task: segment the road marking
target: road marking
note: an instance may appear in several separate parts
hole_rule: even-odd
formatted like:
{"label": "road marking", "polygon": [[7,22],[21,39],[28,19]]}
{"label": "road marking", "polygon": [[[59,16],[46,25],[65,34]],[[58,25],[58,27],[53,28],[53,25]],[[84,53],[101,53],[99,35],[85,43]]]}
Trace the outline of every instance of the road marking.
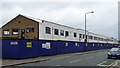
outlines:
{"label": "road marking", "polygon": [[97,66],[101,66],[101,64],[108,62],[106,61],[103,62],[98,64]]}
{"label": "road marking", "polygon": [[115,61],[111,64],[106,67],[107,68],[109,68],[111,66],[116,62],[117,62],[117,60]]}
{"label": "road marking", "polygon": [[80,60],[76,60],[68,63],[74,63],[82,60],[83,59],[78,59]]}
{"label": "road marking", "polygon": [[61,65],[57,65],[55,66],[59,66]]}
{"label": "road marking", "polygon": [[87,55],[89,54],[84,54]]}
{"label": "road marking", "polygon": [[93,58],[95,56],[90,56],[92,57],[85,58],[88,59]]}
{"label": "road marking", "polygon": [[[52,59],[50,60],[54,60],[66,58],[66,55],[65,57],[61,57]],[[67,55],[67,57],[68,57],[68,56]]]}
{"label": "road marking", "polygon": [[66,56],[64,57],[68,57],[70,56]]}
{"label": "road marking", "polygon": [[104,52],[100,52],[98,53],[102,53]]}

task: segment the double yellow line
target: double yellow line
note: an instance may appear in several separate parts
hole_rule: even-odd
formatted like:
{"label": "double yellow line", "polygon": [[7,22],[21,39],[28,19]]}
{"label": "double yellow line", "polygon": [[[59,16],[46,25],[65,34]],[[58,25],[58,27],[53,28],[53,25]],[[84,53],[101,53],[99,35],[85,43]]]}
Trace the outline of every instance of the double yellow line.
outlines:
{"label": "double yellow line", "polygon": [[119,60],[114,61],[113,63],[106,67],[107,68],[111,66]]}

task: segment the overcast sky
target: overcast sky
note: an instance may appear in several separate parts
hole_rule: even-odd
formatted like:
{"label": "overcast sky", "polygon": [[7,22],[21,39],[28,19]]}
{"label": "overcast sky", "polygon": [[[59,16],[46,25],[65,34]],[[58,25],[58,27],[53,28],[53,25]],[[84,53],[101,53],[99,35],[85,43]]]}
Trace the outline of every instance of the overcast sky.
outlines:
{"label": "overcast sky", "polygon": [[39,0],[29,0],[29,2],[25,1],[27,0],[22,0],[17,2],[14,0],[10,2],[7,0],[1,0],[0,5],[0,10],[1,8],[0,14],[1,20],[0,27],[2,26],[15,17],[19,14],[21,14],[25,15],[42,19],[50,21],[64,25],[65,25],[76,28],[84,29],[84,17],[85,13],[90,11],[94,11],[95,13],[87,15],[87,30],[91,32],[106,36],[111,37],[117,38],[118,28],[118,1],[120,0],[73,0],[75,1],[71,0],[69,2],[66,0],[54,1],[49,0],[51,1],[46,0],[42,1],[44,0],[37,1]]}

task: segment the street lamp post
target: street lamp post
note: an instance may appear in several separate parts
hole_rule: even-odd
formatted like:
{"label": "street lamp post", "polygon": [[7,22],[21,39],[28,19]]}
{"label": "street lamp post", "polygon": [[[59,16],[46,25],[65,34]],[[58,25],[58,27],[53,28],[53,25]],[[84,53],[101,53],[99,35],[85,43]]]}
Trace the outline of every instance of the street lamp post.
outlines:
{"label": "street lamp post", "polygon": [[86,15],[90,13],[94,13],[94,11],[89,12],[85,13],[85,41],[84,39],[85,43],[85,50],[86,52],[87,40],[86,29]]}

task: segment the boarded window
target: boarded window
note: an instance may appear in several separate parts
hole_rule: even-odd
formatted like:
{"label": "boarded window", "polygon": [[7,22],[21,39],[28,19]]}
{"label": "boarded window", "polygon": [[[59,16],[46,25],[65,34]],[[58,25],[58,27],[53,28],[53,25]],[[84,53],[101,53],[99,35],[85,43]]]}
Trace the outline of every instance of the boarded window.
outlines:
{"label": "boarded window", "polygon": [[51,34],[51,28],[50,27],[46,27],[45,31],[46,29],[46,34]]}
{"label": "boarded window", "polygon": [[74,37],[77,37],[77,33],[74,33]]}
{"label": "boarded window", "polygon": [[65,31],[65,36],[69,36],[69,32],[67,31]]}
{"label": "boarded window", "polygon": [[54,33],[55,35],[59,35],[59,30],[58,29],[54,29]]}
{"label": "boarded window", "polygon": [[34,32],[34,28],[28,28],[26,29],[27,33],[32,32]]}
{"label": "boarded window", "polygon": [[60,30],[60,35],[63,36],[64,36],[64,30]]}
{"label": "boarded window", "polygon": [[18,35],[19,34],[18,29],[12,29],[12,35]]}
{"label": "boarded window", "polygon": [[3,34],[5,35],[9,35],[9,29],[5,30],[3,30]]}

